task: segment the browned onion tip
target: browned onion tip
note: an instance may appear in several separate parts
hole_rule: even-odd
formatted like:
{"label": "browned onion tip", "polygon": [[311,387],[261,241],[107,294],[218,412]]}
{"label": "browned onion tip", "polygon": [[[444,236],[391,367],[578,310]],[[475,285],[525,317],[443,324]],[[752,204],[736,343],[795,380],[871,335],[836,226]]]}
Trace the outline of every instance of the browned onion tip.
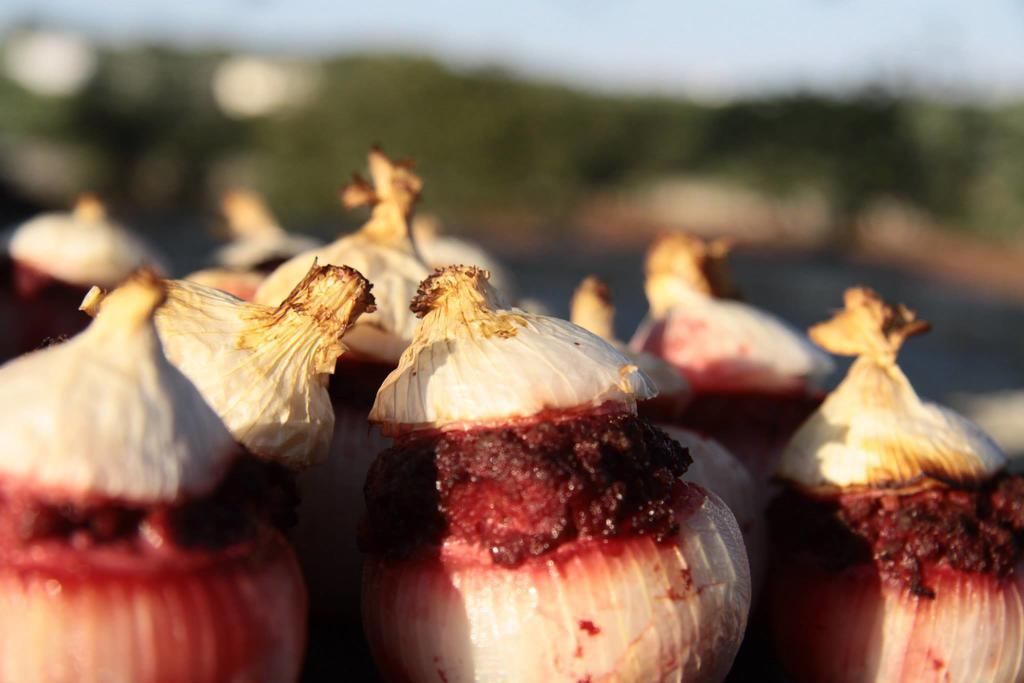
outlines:
{"label": "browned onion tip", "polygon": [[252,237],[281,232],[280,226],[261,196],[250,190],[239,188],[235,188],[222,193],[220,200],[220,210],[226,221],[229,234],[233,237]]}
{"label": "browned onion tip", "polygon": [[73,209],[73,214],[75,218],[83,221],[93,222],[97,222],[106,218],[107,214],[106,208],[99,198],[94,194],[90,192],[86,192],[79,195],[76,199]]}
{"label": "browned onion tip", "polygon": [[246,558],[225,558],[202,570],[162,570],[147,574],[115,570],[96,571],[83,575],[61,570],[24,569],[8,566],[0,568],[0,680],[21,683],[72,683],[109,681],[139,683],[253,681],[263,683],[290,683],[298,679],[305,646],[306,630],[306,595],[294,556],[283,540],[276,536],[262,554]]}
{"label": "browned onion tip", "polygon": [[986,575],[937,569],[927,580],[937,594],[934,599],[921,599],[903,587],[880,581],[873,567],[863,565],[831,573],[808,564],[793,563],[774,585],[772,629],[778,655],[795,683],[919,683],[1016,682],[1024,680],[1022,645],[1024,638],[1024,580],[1020,564],[1009,578],[1000,580]]}
{"label": "browned onion tip", "polygon": [[728,256],[733,244],[732,239],[722,238],[707,240],[685,232],[674,232],[661,235],[651,245],[646,256],[645,271],[649,283],[659,277],[670,277],[678,279],[698,291],[717,298],[737,298],[740,292],[734,283],[728,261]]}
{"label": "browned onion tip", "polygon": [[902,304],[892,305],[886,303],[871,289],[864,287],[848,288],[844,294],[844,309],[836,313],[831,320],[812,326],[809,330],[809,335],[816,343],[832,353],[849,356],[868,356],[878,361],[891,364],[895,359],[900,348],[907,338],[930,330],[929,322],[916,318],[916,313]]}
{"label": "browned onion tip", "polygon": [[393,210],[398,209],[402,215],[408,217],[422,190],[423,184],[421,178],[412,171],[413,165],[409,160],[396,162],[387,157],[379,148],[373,147],[368,155],[368,163],[371,181],[365,179],[357,173],[353,173],[353,179],[340,190],[340,198],[343,205],[349,209],[367,205]]}
{"label": "browned onion tip", "polygon": [[370,557],[364,570],[363,611],[365,631],[378,666],[388,681],[616,681],[642,683],[653,681],[719,682],[728,673],[745,630],[750,600],[749,572],[736,522],[718,497],[706,495],[697,510],[679,513],[681,527],[678,538],[660,544],[646,535],[608,541],[578,542],[513,569],[492,564],[486,551],[450,538],[436,554],[401,561]]}

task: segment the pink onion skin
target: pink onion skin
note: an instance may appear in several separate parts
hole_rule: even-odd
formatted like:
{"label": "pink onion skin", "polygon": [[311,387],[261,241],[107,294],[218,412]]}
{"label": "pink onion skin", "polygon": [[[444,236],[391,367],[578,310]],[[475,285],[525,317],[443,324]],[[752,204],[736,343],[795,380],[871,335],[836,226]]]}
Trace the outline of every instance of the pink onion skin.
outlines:
{"label": "pink onion skin", "polygon": [[220,683],[231,682],[286,683],[298,679],[306,640],[306,594],[294,555],[284,539],[274,532],[252,555],[215,557],[201,569],[187,563],[179,570],[169,566],[153,571],[120,571],[109,568],[83,572],[59,567],[52,569],[0,566],[0,682],[5,683]]}
{"label": "pink onion skin", "polygon": [[976,682],[1007,683],[1024,681],[1024,562],[1004,580],[985,574],[969,573],[938,567],[925,571],[925,583],[936,591],[936,599],[918,598],[903,587],[880,579],[873,565],[861,565],[830,573],[806,561],[794,560],[778,568],[771,582],[771,624],[778,656],[795,683],[959,683]]}
{"label": "pink onion skin", "polygon": [[494,565],[486,551],[457,540],[446,541],[437,556],[398,561],[369,557],[364,571],[363,612],[365,632],[381,674],[392,683],[428,681],[639,681],[721,681],[729,670],[744,634],[750,603],[749,570],[736,522],[720,499],[694,486],[702,498],[697,507],[678,511],[682,529],[675,542],[658,543],[649,537],[574,542],[513,569]]}
{"label": "pink onion skin", "polygon": [[[803,421],[817,409],[824,397],[823,393],[809,386],[806,380],[798,377],[778,377],[770,369],[742,363],[743,346],[732,341],[737,356],[726,363],[703,362],[702,358],[705,354],[713,358],[722,355],[720,335],[707,333],[700,320],[692,320],[680,313],[665,321],[651,321],[640,327],[630,343],[630,349],[651,353],[673,366],[690,382],[693,391],[691,399],[672,423],[718,440],[746,466],[760,483],[770,480],[781,453]],[[702,330],[696,339],[689,333],[696,329]],[[641,403],[640,414],[648,414]],[[714,344],[714,351],[704,352]]]}
{"label": "pink onion skin", "polygon": [[377,454],[391,445],[391,440],[381,436],[378,428],[368,425],[367,410],[335,404],[335,427],[330,453],[326,462],[298,475],[300,499],[298,524],[289,534],[297,553],[309,589],[312,612],[316,615],[347,618],[358,623],[363,557],[357,546],[357,529],[365,511],[363,488],[369,467]]}

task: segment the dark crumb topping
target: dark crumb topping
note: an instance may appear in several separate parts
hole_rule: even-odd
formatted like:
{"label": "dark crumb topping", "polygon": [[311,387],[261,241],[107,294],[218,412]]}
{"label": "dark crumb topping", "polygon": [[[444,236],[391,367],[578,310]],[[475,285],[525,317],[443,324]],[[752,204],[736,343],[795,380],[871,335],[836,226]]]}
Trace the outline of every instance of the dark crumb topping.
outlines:
{"label": "dark crumb topping", "polygon": [[924,569],[930,566],[945,566],[959,571],[990,574],[1003,578],[1013,572],[1024,548],[1024,476],[1001,475],[978,490],[937,489],[902,495],[895,492],[847,494],[826,499],[814,499],[790,489],[772,503],[768,513],[774,542],[783,553],[810,556],[825,568],[837,571],[853,565],[873,562],[883,579],[895,581],[922,597],[933,598],[935,593],[924,581]]}
{"label": "dark crumb topping", "polygon": [[298,500],[291,474],[279,465],[258,460],[250,455],[237,460],[223,482],[211,495],[174,506],[161,505],[146,507],[107,503],[84,506],[71,503],[49,503],[0,493],[0,536],[26,544],[48,540],[64,540],[78,547],[118,543],[134,544],[143,535],[152,538],[154,533],[161,541],[182,549],[218,550],[253,538],[261,524],[269,523],[282,529],[292,526],[296,520],[294,510]]}
{"label": "dark crumb topping", "polygon": [[687,450],[645,420],[625,413],[605,414],[589,413],[494,427],[406,436],[380,455],[371,467],[365,489],[368,510],[360,540],[365,551],[403,557],[423,546],[438,546],[447,537],[461,538],[488,547],[494,563],[512,567],[575,539],[596,539],[645,534],[663,540],[679,532],[674,510],[680,477],[691,463]]}

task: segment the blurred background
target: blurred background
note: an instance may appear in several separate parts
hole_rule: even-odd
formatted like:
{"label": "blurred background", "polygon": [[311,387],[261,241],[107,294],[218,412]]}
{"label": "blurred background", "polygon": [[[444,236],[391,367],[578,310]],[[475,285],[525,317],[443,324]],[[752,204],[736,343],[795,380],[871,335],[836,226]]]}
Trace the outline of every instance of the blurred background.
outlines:
{"label": "blurred background", "polygon": [[644,313],[641,253],[654,234],[678,228],[737,237],[736,275],[748,298],[802,326],[823,318],[850,284],[865,283],[912,306],[936,324],[933,335],[910,344],[904,356],[907,373],[924,394],[956,404],[989,424],[1011,450],[1024,451],[1024,233],[1024,3],[1013,0],[967,3],[950,0],[814,0],[629,3],[525,0],[499,6],[458,0],[434,3],[339,3],[328,0],[212,0],[201,4],[144,0],[7,0],[0,5],[0,223],[8,226],[41,209],[65,207],[84,189],[100,193],[115,215],[166,249],[179,275],[200,266],[216,241],[215,198],[226,188],[241,185],[263,192],[286,227],[331,239],[364,218],[341,211],[336,192],[375,142],[393,156],[414,158],[426,185],[421,211],[438,216],[443,231],[472,237],[491,248],[518,272],[522,290],[564,316],[573,286],[590,271],[608,278],[619,299],[619,333],[627,338]]}

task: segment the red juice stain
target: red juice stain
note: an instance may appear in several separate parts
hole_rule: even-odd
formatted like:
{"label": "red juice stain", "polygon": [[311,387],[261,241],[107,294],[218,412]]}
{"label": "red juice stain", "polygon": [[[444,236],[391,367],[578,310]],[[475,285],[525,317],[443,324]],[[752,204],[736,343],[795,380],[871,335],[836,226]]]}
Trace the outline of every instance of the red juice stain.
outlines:
{"label": "red juice stain", "polygon": [[580,620],[579,623],[579,628],[587,633],[591,636],[597,636],[602,630],[597,626],[590,620]]}

